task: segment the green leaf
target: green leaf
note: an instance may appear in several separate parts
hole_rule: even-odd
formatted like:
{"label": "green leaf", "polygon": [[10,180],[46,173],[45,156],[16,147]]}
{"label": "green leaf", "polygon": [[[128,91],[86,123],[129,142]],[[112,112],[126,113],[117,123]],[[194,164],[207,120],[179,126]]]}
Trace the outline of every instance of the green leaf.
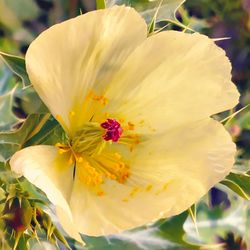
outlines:
{"label": "green leaf", "polygon": [[[171,20],[176,21],[176,15],[175,17],[176,12],[181,5],[186,1],[184,0],[165,0],[161,1],[150,1],[148,5],[145,5],[145,8],[146,7],[144,11],[141,11],[141,15],[143,16],[147,23],[150,23],[153,18],[157,12],[157,16],[155,17],[155,21],[156,23],[163,20]],[[159,5],[160,2],[162,2],[160,6],[159,8]]]}
{"label": "green leaf", "polygon": [[248,195],[238,184],[233,181],[225,179],[226,180],[221,181],[221,185],[222,184],[226,186],[236,193],[243,198],[249,201],[250,201],[250,199]]}
{"label": "green leaf", "polygon": [[63,143],[65,139],[65,133],[63,129],[59,123],[51,116],[47,119],[45,123],[43,124],[42,125],[37,133],[32,135],[25,143],[24,146],[25,147],[33,145],[45,144],[46,145],[54,145],[59,142],[61,142]]}
{"label": "green leaf", "polygon": [[27,73],[26,70],[25,60],[23,58],[8,54],[0,51],[0,56],[7,65],[13,72],[15,74],[21,78],[23,83],[23,85],[24,87],[30,85],[30,81]]}
{"label": "green leaf", "polygon": [[96,0],[96,9],[105,9],[106,7],[106,5],[105,0]]}
{"label": "green leaf", "polygon": [[193,204],[188,210],[188,212],[193,222],[196,229],[197,235],[198,235],[197,221],[196,214],[197,210],[196,208],[196,204]]}
{"label": "green leaf", "polygon": [[157,222],[158,229],[158,233],[157,234],[175,243],[182,244],[186,245],[188,243],[182,238],[184,238],[185,232],[183,228],[183,225],[186,220],[188,216],[188,212],[185,212],[177,216],[171,217],[170,219],[166,220],[163,219]]}
{"label": "green leaf", "polygon": [[15,93],[15,106],[17,109],[18,112],[19,110],[26,115],[35,114],[42,114],[49,113],[48,109],[47,108],[40,98],[37,93],[32,86],[31,86],[24,88],[20,89],[19,87]]}
{"label": "green leaf", "polygon": [[110,7],[114,5],[121,5],[125,4],[129,6],[131,6],[135,8],[139,11],[146,21],[148,23],[150,23],[158,10],[159,11],[157,15],[156,22],[163,20],[169,19],[176,20],[175,14],[177,10],[185,1],[186,0],[142,0],[141,2],[136,0],[106,0],[106,7]]}
{"label": "green leaf", "polygon": [[249,111],[250,105],[250,104],[249,104],[245,106],[239,110],[235,112],[234,112],[222,120],[220,122],[224,125],[229,125],[227,124],[231,122],[230,121],[234,119],[237,115],[241,114],[241,112]]}
{"label": "green leaf", "polygon": [[196,227],[191,219],[186,221],[185,225],[185,229],[187,233],[188,238],[196,242],[203,243],[202,249],[210,249],[223,250],[218,245],[216,246],[218,237],[223,237],[229,232],[233,232],[238,235],[240,235],[246,239],[250,240],[250,234],[245,234],[245,229],[248,228],[246,224],[247,215],[250,210],[247,206],[248,202],[233,195],[232,195],[230,191],[230,206],[226,209],[222,206],[212,207],[203,202],[197,204],[197,226],[199,234],[197,234]]}
{"label": "green leaf", "polygon": [[221,185],[222,184],[226,186],[243,198],[249,201],[250,201],[250,175],[246,174],[240,174],[230,173],[226,178],[225,180],[221,181]]}
{"label": "green leaf", "polygon": [[0,97],[0,128],[2,131],[5,130],[9,130],[12,126],[13,125],[19,121],[19,120],[14,114],[12,111],[13,101],[13,96],[15,91],[15,87],[14,89],[7,93],[1,96]]}
{"label": "green leaf", "polygon": [[0,133],[0,161],[3,162],[7,160],[17,151],[24,147],[25,142],[27,141],[37,134],[40,131],[42,127],[46,122],[48,120],[49,114],[33,114],[28,117],[20,128],[10,132],[4,132]]}
{"label": "green leaf", "polygon": [[150,24],[149,25],[148,30],[148,34],[150,34],[154,32],[157,18],[157,16],[163,2],[163,0],[160,0],[160,2],[158,8],[157,8]]}
{"label": "green leaf", "polygon": [[231,171],[231,173],[240,174],[244,175],[248,173],[249,171],[250,173],[250,161],[246,158],[247,159],[242,158],[238,158]]}
{"label": "green leaf", "polygon": [[[190,244],[184,240],[185,232],[183,228],[183,225],[189,213],[185,212],[168,220],[163,219],[150,226],[144,226],[137,229],[125,232],[120,234],[103,237],[95,237],[83,236],[84,240],[87,244],[84,249],[88,250],[92,249],[105,250],[107,249],[112,250],[122,249],[120,250],[158,250],[162,249],[167,250],[195,250],[200,248],[199,246]],[[78,249],[83,249],[79,247]]]}
{"label": "green leaf", "polygon": [[178,21],[176,17],[176,12],[181,5],[186,1],[184,0],[143,0],[139,1],[133,0],[106,0],[106,7],[110,7],[114,5],[121,5],[125,4],[129,6],[131,6],[138,10],[145,20],[149,27],[148,29],[149,33],[150,34],[154,32],[156,24],[161,21],[167,21],[167,23],[172,23],[177,25],[183,28],[183,29],[187,29],[192,30],[186,26]]}
{"label": "green leaf", "polygon": [[9,92],[17,85],[16,80],[17,79],[14,79],[12,71],[6,66],[4,64],[0,59],[0,95],[1,95],[5,94]]}
{"label": "green leaf", "polygon": [[247,111],[241,115],[241,116],[238,120],[238,122],[241,128],[243,129],[250,130],[250,112],[249,110]]}

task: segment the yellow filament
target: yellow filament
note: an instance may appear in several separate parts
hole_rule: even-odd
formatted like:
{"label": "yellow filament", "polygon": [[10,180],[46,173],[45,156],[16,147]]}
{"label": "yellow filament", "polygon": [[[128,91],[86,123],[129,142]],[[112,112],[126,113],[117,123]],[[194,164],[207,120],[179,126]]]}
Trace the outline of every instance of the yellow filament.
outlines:
{"label": "yellow filament", "polygon": [[96,162],[98,165],[98,169],[99,169],[103,172],[105,176],[109,178],[117,181],[121,183],[124,183],[127,179],[129,176],[129,167],[121,160],[121,156],[120,155],[116,153],[111,155],[112,154],[104,154],[104,153],[95,158]]}

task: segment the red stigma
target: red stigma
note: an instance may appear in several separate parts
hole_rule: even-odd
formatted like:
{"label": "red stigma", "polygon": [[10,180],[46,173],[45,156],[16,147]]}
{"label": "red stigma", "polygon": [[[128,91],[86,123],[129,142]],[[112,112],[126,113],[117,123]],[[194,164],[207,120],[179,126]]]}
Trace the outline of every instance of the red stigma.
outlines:
{"label": "red stigma", "polygon": [[104,140],[108,141],[112,140],[113,142],[117,142],[121,136],[121,135],[123,131],[119,122],[118,122],[114,119],[107,119],[103,124],[102,122],[101,127],[105,129],[106,129],[106,133],[103,136]]}

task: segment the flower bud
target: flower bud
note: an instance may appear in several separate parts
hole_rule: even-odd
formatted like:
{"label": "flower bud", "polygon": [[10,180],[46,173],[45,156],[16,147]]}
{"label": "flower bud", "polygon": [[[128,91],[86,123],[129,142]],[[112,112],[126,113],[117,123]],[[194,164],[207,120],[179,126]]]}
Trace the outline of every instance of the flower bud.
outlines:
{"label": "flower bud", "polygon": [[6,224],[8,226],[18,232],[22,232],[26,230],[30,225],[32,217],[32,212],[33,210],[29,202],[26,198],[18,199],[16,196],[15,198],[8,200],[7,201],[3,210],[3,213],[2,218]]}

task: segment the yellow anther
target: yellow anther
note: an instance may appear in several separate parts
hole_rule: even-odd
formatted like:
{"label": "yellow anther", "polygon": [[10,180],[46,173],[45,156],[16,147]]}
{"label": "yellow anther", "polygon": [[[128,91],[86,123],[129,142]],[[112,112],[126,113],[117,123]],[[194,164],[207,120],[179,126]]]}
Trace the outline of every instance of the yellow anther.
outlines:
{"label": "yellow anther", "polygon": [[106,194],[102,191],[100,191],[96,194],[99,196],[104,196]]}
{"label": "yellow anther", "polygon": [[91,90],[87,96],[87,98],[91,98],[92,100],[97,101],[103,105],[106,105],[108,103],[108,99],[103,95],[97,95],[92,91]]}
{"label": "yellow anther", "polygon": [[106,112],[104,114],[105,118],[109,118],[110,116],[110,114]]}
{"label": "yellow anther", "polygon": [[168,181],[170,182],[165,183],[161,189],[156,192],[156,195],[160,195],[159,194],[167,189],[171,181]]}
{"label": "yellow anther", "polygon": [[137,187],[136,187],[130,192],[129,196],[133,197],[136,193],[138,193],[140,189]]}
{"label": "yellow anther", "polygon": [[121,155],[118,153],[114,153],[114,155],[117,159],[121,159]]}
{"label": "yellow anther", "polygon": [[57,143],[56,142],[55,147],[63,147],[64,145],[60,143]]}
{"label": "yellow anther", "polygon": [[134,130],[135,129],[135,125],[133,123],[129,122],[128,123],[128,130]]}
{"label": "yellow anther", "polygon": [[73,164],[74,162],[73,156],[71,155],[69,159],[69,164]]}
{"label": "yellow anther", "polygon": [[69,112],[69,114],[71,117],[75,116],[75,112],[73,110]]}
{"label": "yellow anther", "polygon": [[67,148],[59,148],[58,150],[59,154],[64,154],[64,153],[69,151],[69,149]]}
{"label": "yellow anther", "polygon": [[83,163],[83,158],[82,157],[78,157],[76,158],[77,162],[81,163],[82,161]]}
{"label": "yellow anther", "polygon": [[151,190],[153,186],[151,184],[146,187],[146,191],[150,191]]}
{"label": "yellow anther", "polygon": [[167,189],[169,185],[169,183],[166,183],[163,187],[162,189],[163,191]]}
{"label": "yellow anther", "polygon": [[153,185],[149,185],[146,187],[146,191],[149,192],[153,187]]}

